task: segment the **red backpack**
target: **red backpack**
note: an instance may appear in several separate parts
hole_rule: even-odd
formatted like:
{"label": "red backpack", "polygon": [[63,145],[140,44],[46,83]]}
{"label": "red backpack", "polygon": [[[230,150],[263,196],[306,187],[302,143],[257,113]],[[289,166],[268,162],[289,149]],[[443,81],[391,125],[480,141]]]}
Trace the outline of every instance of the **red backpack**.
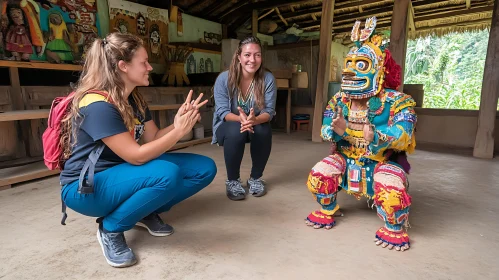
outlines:
{"label": "red backpack", "polygon": [[[55,98],[51,106],[49,114],[47,127],[42,136],[44,158],[44,162],[48,169],[53,170],[57,169],[62,170],[64,166],[64,163],[62,157],[63,149],[60,145],[61,129],[61,122],[69,112],[72,104],[75,92],[71,92],[68,96]],[[102,91],[92,91],[94,90],[88,92],[99,94],[107,98],[108,94]]]}
{"label": "red backpack", "polygon": [[[69,112],[73,101],[75,92],[71,92],[68,96],[55,98],[51,106],[48,119],[48,125],[42,137],[44,156],[44,164],[51,170],[57,169],[62,170],[64,166],[64,162],[62,157],[63,149],[60,144],[61,130],[61,122]],[[89,193],[93,193],[93,181],[95,165],[106,144],[102,143],[93,149],[84,165],[80,174],[78,192],[84,194]],[[62,212],[63,216],[61,222],[62,225],[66,225],[65,221],[67,217],[66,209],[66,205],[61,197],[62,207]],[[101,95],[108,98],[108,93],[101,91],[96,91],[92,90],[87,92]],[[88,177],[86,175],[88,170]]]}

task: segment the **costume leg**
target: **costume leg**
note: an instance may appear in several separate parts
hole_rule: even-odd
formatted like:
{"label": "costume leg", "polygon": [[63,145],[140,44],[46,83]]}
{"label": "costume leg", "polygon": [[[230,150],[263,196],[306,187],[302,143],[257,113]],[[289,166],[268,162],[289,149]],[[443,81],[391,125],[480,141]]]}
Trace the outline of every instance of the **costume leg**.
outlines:
{"label": "costume leg", "polygon": [[410,246],[409,237],[403,227],[407,223],[411,201],[411,197],[407,193],[407,182],[406,173],[397,165],[389,163],[385,164],[381,163],[376,166],[374,173],[374,204],[376,204],[378,216],[385,221],[385,226],[379,229],[376,233],[375,241],[377,245],[381,245],[390,249],[394,248],[399,251],[406,251]]}
{"label": "costume leg", "polygon": [[336,201],[337,193],[342,181],[342,177],[345,171],[345,159],[338,153],[334,153],[317,163],[310,172],[307,183],[307,187],[312,193],[317,201],[321,205],[321,209],[313,212],[306,218],[306,224],[315,228],[323,228],[330,229],[336,224],[333,216],[335,212],[339,210],[339,206]]}

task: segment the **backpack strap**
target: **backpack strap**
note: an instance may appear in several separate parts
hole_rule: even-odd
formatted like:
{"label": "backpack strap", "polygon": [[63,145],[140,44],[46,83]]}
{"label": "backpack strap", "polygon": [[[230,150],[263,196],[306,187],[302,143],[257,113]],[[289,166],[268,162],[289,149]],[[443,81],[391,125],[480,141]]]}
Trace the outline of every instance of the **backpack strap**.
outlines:
{"label": "backpack strap", "polygon": [[[90,153],[81,171],[79,178],[79,182],[78,193],[83,194],[88,194],[93,193],[93,186],[94,178],[95,166],[101,154],[105,147],[105,145],[101,140],[101,143],[95,146]],[[81,100],[79,103],[79,108],[84,107],[89,105],[95,102],[103,101],[108,102],[108,97],[106,93],[99,91],[89,91]],[[88,170],[88,178],[86,174]]]}
{"label": "backpack strap", "polygon": [[[93,188],[95,166],[99,158],[105,147],[104,141],[95,146],[92,150],[90,154],[83,167],[79,177],[79,182],[78,193],[83,194],[88,194],[93,193],[94,189]],[[85,176],[88,170],[88,177]]]}
{"label": "backpack strap", "polygon": [[[90,194],[94,192],[93,184],[94,180],[95,166],[99,158],[105,147],[105,143],[101,141],[101,143],[97,144],[92,150],[89,155],[80,173],[79,180],[78,193],[83,194]],[[79,104],[79,108],[84,107],[96,102],[102,101],[109,102],[109,97],[108,99],[107,93],[99,91],[89,91],[82,99]],[[62,207],[62,214],[63,214],[61,222],[62,225],[66,225],[67,214],[66,212],[67,206],[61,197]],[[88,170],[88,177],[86,175]]]}

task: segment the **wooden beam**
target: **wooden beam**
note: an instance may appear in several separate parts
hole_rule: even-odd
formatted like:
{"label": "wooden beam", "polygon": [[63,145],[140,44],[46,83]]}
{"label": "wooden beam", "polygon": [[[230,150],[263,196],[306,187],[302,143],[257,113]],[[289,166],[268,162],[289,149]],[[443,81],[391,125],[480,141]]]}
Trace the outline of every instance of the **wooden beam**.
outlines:
{"label": "wooden beam", "polygon": [[312,142],[322,142],[320,134],[322,125],[323,113],[325,109],[324,105],[327,98],[328,87],[329,83],[330,69],[331,45],[332,41],[332,34],[331,30],[333,22],[333,14],[335,6],[335,0],[323,0],[322,7],[322,13],[320,33],[319,54],[317,77],[317,84],[315,100],[312,133]]}
{"label": "wooden beam", "polygon": [[[420,16],[425,16],[439,14],[444,12],[459,11],[466,9],[466,8],[461,5],[450,5],[439,8],[427,9],[415,11],[415,15]],[[475,8],[487,6],[484,2],[483,4],[476,5],[474,6]],[[413,7],[414,9],[414,4]]]}
{"label": "wooden beam", "polygon": [[197,14],[199,13],[210,6],[210,5],[214,4],[215,1],[218,1],[216,0],[199,0],[199,1],[189,7],[187,11],[188,14]]}
{"label": "wooden beam", "polygon": [[475,24],[490,23],[491,19],[492,18],[482,18],[484,19],[479,19],[471,21],[469,21],[461,23],[447,23],[439,25],[435,25],[431,26],[418,28],[417,32],[418,31],[420,31],[435,30],[440,28],[451,27],[455,27],[460,25],[464,25],[465,26],[471,24]]}
{"label": "wooden beam", "polygon": [[231,5],[231,1],[220,1],[215,5],[214,5],[203,13],[204,13],[211,16],[216,15]]}
{"label": "wooden beam", "polygon": [[277,14],[283,23],[287,26],[288,26],[288,24],[286,20],[284,19],[280,13],[279,9],[277,7],[275,8],[274,8]]}
{"label": "wooden beam", "polygon": [[471,8],[471,0],[466,0],[466,8],[469,9]]}
{"label": "wooden beam", "polygon": [[223,24],[222,27],[222,39],[227,39],[228,37],[228,29],[226,24]]}
{"label": "wooden beam", "polygon": [[488,12],[493,10],[493,6],[484,6],[486,7],[473,8],[465,10],[457,11],[446,12],[435,15],[421,16],[416,16],[415,19],[417,22],[424,21],[439,19],[444,18],[460,16],[467,15],[474,13],[479,13]]}
{"label": "wooden beam", "polygon": [[[233,18],[237,17],[236,12],[243,7],[248,5],[250,1],[240,1],[240,2],[233,6],[232,8],[221,15],[220,18],[223,19],[226,17],[231,16],[228,18]],[[246,11],[247,13],[247,9],[245,9]]]}
{"label": "wooden beam", "polygon": [[248,5],[251,1],[241,1],[241,3],[237,5],[232,9],[221,16],[222,19],[227,18],[234,18],[242,15],[251,13],[251,10],[255,9],[256,10],[264,10],[278,7],[287,6],[298,4],[311,1],[309,0],[273,0],[271,1],[262,1]]}
{"label": "wooden beam", "polygon": [[499,93],[499,7],[499,0],[494,0],[494,6],[491,27],[489,34],[489,38],[482,86],[480,106],[478,120],[478,127],[474,147],[473,156],[479,158],[493,158],[494,154],[494,133]]}
{"label": "wooden beam", "polygon": [[415,19],[414,10],[414,9],[412,5],[412,1],[409,2],[408,13],[408,18],[409,28],[411,32],[415,32],[416,30],[415,22],[414,17]]}
{"label": "wooden beam", "polygon": [[258,17],[258,20],[261,20],[262,19],[271,13],[276,9],[274,8],[272,9],[271,9],[262,15]]}
{"label": "wooden beam", "polygon": [[[283,17],[287,19],[290,18],[301,16],[309,15],[317,13],[322,12],[322,7],[320,6],[316,7],[308,8],[307,9],[301,10],[295,10],[295,12],[290,12],[281,14],[282,16]],[[279,15],[274,15],[273,18],[277,18],[278,16]]]}
{"label": "wooden beam", "polygon": [[407,46],[407,41],[408,23],[407,17],[409,8],[409,4],[410,0],[397,0],[394,4],[391,24],[390,45],[389,47],[393,58],[396,62],[401,68],[401,78],[402,82],[398,90],[403,92],[403,83],[404,77],[405,61]]}
{"label": "wooden beam", "polygon": [[350,2],[346,4],[342,5],[337,5],[336,4],[335,9],[339,9],[350,8],[355,7],[362,6],[379,2],[379,0],[361,0],[363,1],[358,1]]}
{"label": "wooden beam", "polygon": [[252,35],[256,37],[258,32],[258,11],[254,9],[252,12]]}
{"label": "wooden beam", "polygon": [[413,3],[413,7],[418,7],[433,4],[448,4],[449,1],[447,0],[425,0],[423,1],[416,1]]}
{"label": "wooden beam", "polygon": [[252,13],[247,13],[249,14],[244,14],[227,24],[229,28],[232,32],[235,32],[240,26],[244,24],[249,20],[251,19],[252,15]]}
{"label": "wooden beam", "polygon": [[357,13],[341,15],[337,15],[335,18],[334,24],[338,24],[338,23],[347,21],[352,23],[352,27],[355,20],[364,20],[368,17],[370,17],[375,16],[379,14],[383,14],[394,11],[393,10],[393,6],[391,4],[390,6],[379,8],[372,9],[365,11],[361,13]]}
{"label": "wooden beam", "polygon": [[65,64],[46,63],[42,62],[30,62],[10,61],[0,60],[0,67],[5,67],[28,68],[37,69],[54,70],[58,70],[77,71],[81,71],[83,67],[79,65]]}
{"label": "wooden beam", "polygon": [[288,6],[301,4],[303,3],[310,2],[310,0],[273,0],[271,1],[261,1],[256,3],[252,5],[252,8],[259,10],[266,9],[282,7]]}

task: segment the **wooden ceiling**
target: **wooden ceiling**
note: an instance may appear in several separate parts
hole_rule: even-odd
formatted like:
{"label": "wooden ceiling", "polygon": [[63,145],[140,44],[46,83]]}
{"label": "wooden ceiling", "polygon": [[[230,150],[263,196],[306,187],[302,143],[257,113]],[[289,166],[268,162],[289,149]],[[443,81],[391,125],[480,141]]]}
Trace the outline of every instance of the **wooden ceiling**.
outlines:
{"label": "wooden ceiling", "polygon": [[[251,25],[252,10],[257,9],[260,20],[273,20],[279,27],[276,32],[282,31],[296,24],[298,28],[304,31],[319,31],[322,9],[322,1],[318,0],[136,0],[136,2],[155,7],[168,8],[172,3],[188,14],[227,25],[229,30],[234,31],[241,27]],[[481,29],[489,27],[491,22],[493,5],[494,0],[413,0],[410,8],[409,27],[409,36],[413,37],[436,33]],[[390,25],[394,0],[336,0],[333,21],[332,32],[335,37],[348,37],[353,24],[357,19],[362,20],[373,15],[378,17],[378,29],[389,29]]]}

